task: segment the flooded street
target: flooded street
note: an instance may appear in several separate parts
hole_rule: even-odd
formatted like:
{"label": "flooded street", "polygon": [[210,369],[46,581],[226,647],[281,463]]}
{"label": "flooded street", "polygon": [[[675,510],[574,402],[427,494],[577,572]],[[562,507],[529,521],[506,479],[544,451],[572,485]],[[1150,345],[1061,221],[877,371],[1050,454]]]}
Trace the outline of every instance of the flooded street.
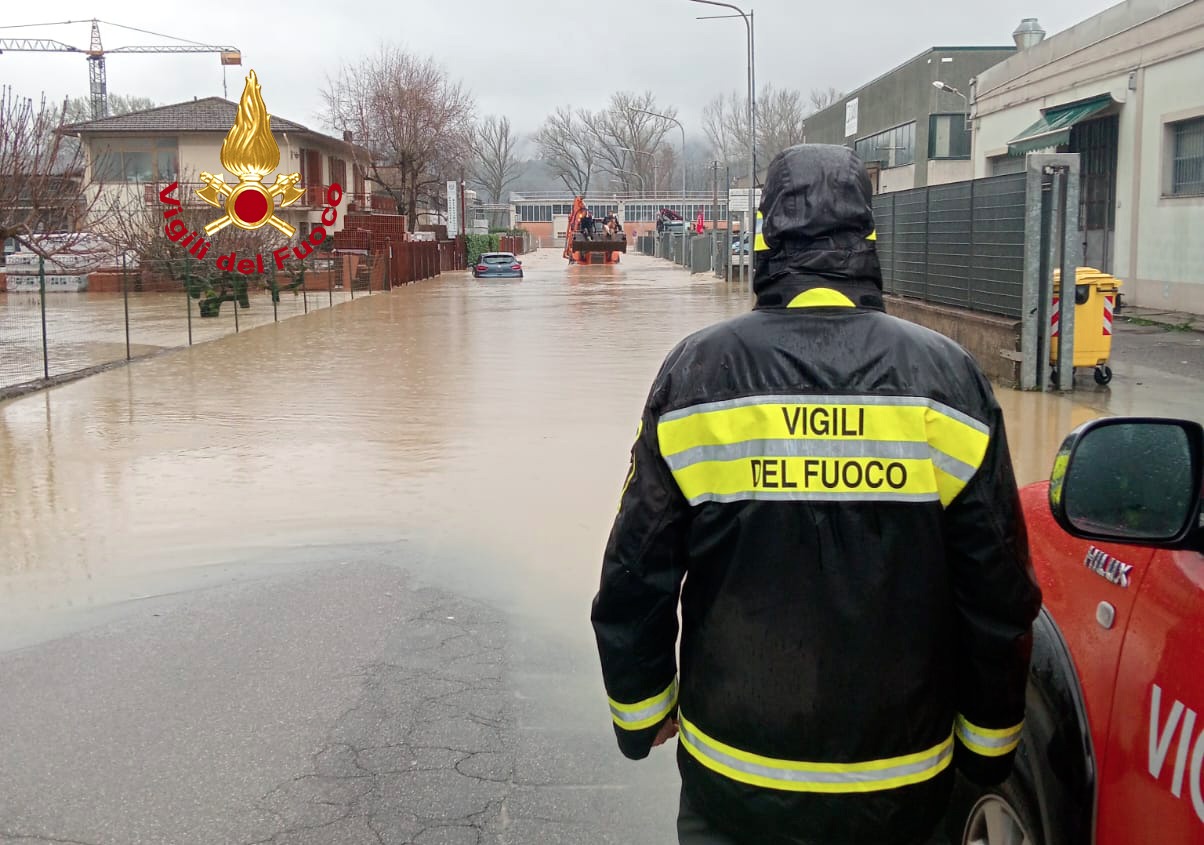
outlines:
{"label": "flooded street", "polygon": [[[680,336],[749,307],[742,291],[634,254],[612,267],[566,267],[557,250],[524,256],[526,279],[478,281],[457,273],[167,354],[0,405],[0,649],[53,649],[58,636],[182,612],[199,588],[228,590],[230,584],[284,584],[261,599],[221,592],[217,604],[190,612],[197,637],[238,621],[216,647],[237,654],[293,637],[320,650],[334,640],[351,649],[407,649],[407,641],[378,620],[357,625],[358,607],[411,620],[477,621],[459,634],[506,651],[506,674],[493,682],[514,705],[500,740],[511,756],[507,775],[485,780],[507,784],[509,798],[481,794],[481,807],[503,802],[502,842],[667,842],[676,806],[676,781],[669,752],[637,766],[623,762],[614,747],[587,616],[644,396],[663,357]],[[1021,482],[1044,478],[1063,435],[1080,422],[1107,413],[1199,416],[1204,400],[1198,376],[1199,345],[1184,345],[1185,375],[1159,364],[1118,364],[1110,391],[1087,380],[1074,399],[999,391]],[[40,832],[83,842],[267,841],[280,833],[281,808],[268,802],[233,810],[239,772],[310,765],[304,737],[263,727],[288,759],[241,760],[237,745],[197,764],[230,777],[210,777],[228,818],[247,810],[247,838],[183,813],[155,814],[198,786],[192,779],[168,779],[159,798],[115,783],[101,804],[146,801],[141,811],[100,813],[108,827],[88,831],[83,799],[74,802],[82,819]],[[20,805],[25,826],[0,825],[0,841],[61,815],[40,785],[71,765],[85,784],[104,777],[105,749],[100,741],[54,760],[26,759],[25,775],[0,777],[0,821]],[[217,672],[205,651],[162,682],[178,694],[190,672]],[[145,662],[159,640],[148,635],[136,646],[83,646]],[[62,711],[109,727],[104,700]],[[361,691],[338,687],[328,703],[336,717]],[[612,833],[584,835],[588,817],[611,818]],[[29,755],[39,739],[0,726]],[[104,690],[109,676],[92,667],[80,682]],[[165,757],[136,766],[145,773],[174,771]],[[400,593],[411,587],[439,591],[411,605]],[[111,702],[113,714],[139,700],[133,690]],[[536,839],[521,819],[552,819]],[[175,731],[191,737],[188,719],[172,717]],[[363,581],[340,579],[349,568],[363,571]],[[303,686],[276,691],[296,702]],[[22,677],[34,684],[40,669],[31,664]],[[313,615],[289,620],[290,605]],[[360,842],[347,831],[329,841]],[[138,828],[141,813],[158,825]]]}

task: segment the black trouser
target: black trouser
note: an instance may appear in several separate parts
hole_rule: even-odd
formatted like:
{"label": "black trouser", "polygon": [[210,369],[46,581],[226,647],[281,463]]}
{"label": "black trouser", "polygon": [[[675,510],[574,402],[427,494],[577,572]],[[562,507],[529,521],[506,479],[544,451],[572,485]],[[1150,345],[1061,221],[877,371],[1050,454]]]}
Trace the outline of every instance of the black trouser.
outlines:
{"label": "black trouser", "polygon": [[[694,810],[688,801],[683,790],[680,800],[679,815],[677,824],[679,845],[748,845],[718,830],[706,819]],[[914,845],[943,845],[946,841],[939,832],[935,832],[933,836],[914,843]]]}
{"label": "black trouser", "polygon": [[713,827],[710,822],[696,812],[688,801],[683,790],[680,800],[679,815],[677,824],[678,832],[678,840],[681,845],[739,845],[736,841]]}

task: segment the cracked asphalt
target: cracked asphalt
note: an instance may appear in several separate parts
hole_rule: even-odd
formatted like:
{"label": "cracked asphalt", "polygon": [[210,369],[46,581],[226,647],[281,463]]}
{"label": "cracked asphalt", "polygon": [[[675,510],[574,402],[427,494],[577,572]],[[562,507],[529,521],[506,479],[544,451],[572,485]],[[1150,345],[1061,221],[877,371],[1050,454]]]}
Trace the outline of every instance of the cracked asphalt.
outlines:
{"label": "cracked asphalt", "polygon": [[[137,601],[67,634],[0,655],[0,843],[319,845],[479,845],[483,843],[625,843],[670,841],[676,780],[669,753],[647,767],[624,764],[609,735],[604,702],[573,676],[597,673],[591,658],[578,645],[550,641],[502,608],[425,583],[389,560],[397,552],[377,550],[358,561],[326,561]],[[586,720],[564,712],[594,698]],[[516,657],[515,636],[527,644]]]}

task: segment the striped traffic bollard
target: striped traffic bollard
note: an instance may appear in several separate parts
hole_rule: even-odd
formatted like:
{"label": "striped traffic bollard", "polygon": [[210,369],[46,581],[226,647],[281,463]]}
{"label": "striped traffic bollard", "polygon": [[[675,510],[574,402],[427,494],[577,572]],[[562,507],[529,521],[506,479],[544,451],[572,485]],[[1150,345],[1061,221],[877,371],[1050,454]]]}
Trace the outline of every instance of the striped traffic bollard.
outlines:
{"label": "striped traffic bollard", "polygon": [[1051,315],[1051,337],[1059,337],[1060,313],[1060,307],[1059,309],[1060,298],[1056,295],[1053,300],[1053,309]]}

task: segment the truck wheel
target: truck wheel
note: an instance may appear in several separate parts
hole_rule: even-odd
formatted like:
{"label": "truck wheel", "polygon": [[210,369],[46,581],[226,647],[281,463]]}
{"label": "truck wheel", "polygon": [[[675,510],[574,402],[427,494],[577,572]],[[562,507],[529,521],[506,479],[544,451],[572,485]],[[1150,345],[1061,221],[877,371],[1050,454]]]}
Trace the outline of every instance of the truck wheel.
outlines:
{"label": "truck wheel", "polygon": [[1097,367],[1094,372],[1094,378],[1097,384],[1102,385],[1107,385],[1112,380],[1113,374],[1109,366],[1103,365],[1104,366]]}
{"label": "truck wheel", "polygon": [[971,808],[961,839],[962,845],[1043,845],[1038,820],[1038,810],[1035,802],[1016,787],[1013,779],[984,793]]}

